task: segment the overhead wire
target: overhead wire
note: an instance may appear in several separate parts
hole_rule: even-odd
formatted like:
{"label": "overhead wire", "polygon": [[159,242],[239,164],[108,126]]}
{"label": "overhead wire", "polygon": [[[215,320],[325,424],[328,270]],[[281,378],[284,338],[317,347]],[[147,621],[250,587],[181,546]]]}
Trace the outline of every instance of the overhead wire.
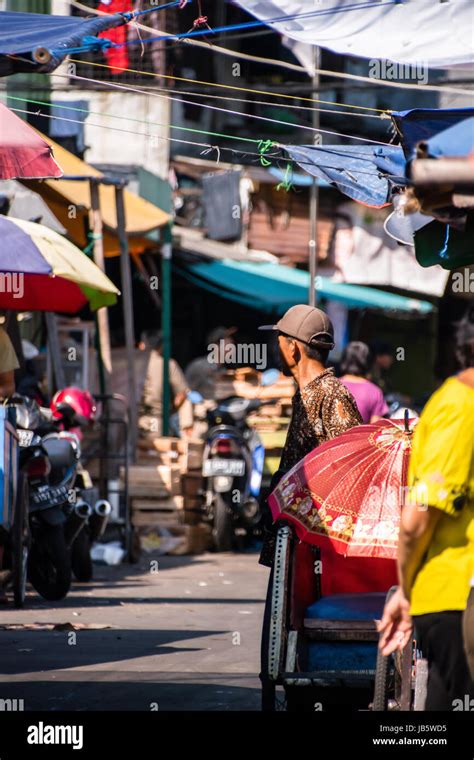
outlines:
{"label": "overhead wire", "polygon": [[[127,85],[111,82],[105,83],[113,89],[160,98],[183,103],[201,108],[208,109],[233,115],[237,115],[242,117],[286,126],[316,133],[328,134],[342,138],[383,145],[389,144],[384,141],[365,138],[355,135],[350,135],[332,130],[328,130],[323,128],[315,128],[269,117],[262,116],[255,114],[245,114],[239,111],[234,110],[188,100],[181,98],[154,92],[145,91],[138,88]],[[69,74],[68,76],[72,78],[87,82],[96,82],[97,80],[77,75]],[[171,128],[182,129],[182,127],[170,125]]]}
{"label": "overhead wire", "polygon": [[[220,83],[216,83],[172,75],[161,74],[123,67],[115,65],[111,66],[102,63],[87,61],[87,66],[118,70],[119,71],[175,81],[180,81],[212,87],[260,95],[270,96],[299,101],[314,103],[321,103],[325,105],[332,105],[355,109],[380,113],[390,113],[389,109],[382,109],[366,106],[343,103],[337,103],[333,101],[287,94],[285,93],[275,93],[271,91],[244,87]],[[84,62],[79,59],[71,58],[70,62],[84,65]]]}
{"label": "overhead wire", "polygon": [[[244,137],[206,130],[178,125],[168,124],[159,124],[155,122],[157,126],[216,137],[223,137],[243,141],[249,141],[250,139]],[[328,130],[321,128],[317,130],[308,127],[308,131],[316,131],[324,134],[328,134],[342,138],[349,139],[381,145],[387,145],[390,143],[360,137],[355,135],[349,135],[332,130]],[[109,83],[111,87],[139,94],[150,94],[154,96],[172,100],[181,100],[181,99],[155,93],[144,93],[137,89],[123,85],[119,85],[115,83]],[[32,103],[36,105],[51,106],[48,102],[25,97],[9,95],[9,99]],[[290,122],[282,122],[264,117],[260,117],[256,115],[247,115],[249,118],[262,119],[267,122],[274,122],[278,124],[283,124],[291,126],[297,126]],[[94,113],[87,109],[71,106],[66,103],[64,105],[55,103],[55,107],[64,108],[68,108],[86,113]],[[132,121],[137,121],[132,117],[125,117],[114,114],[105,114],[102,112],[95,112],[95,115],[113,118],[123,118]],[[206,104],[188,102],[199,107],[206,107]],[[236,113],[242,116],[247,116],[238,112],[230,111],[230,113]],[[251,142],[260,142],[252,139]],[[217,109],[226,111],[228,109]]]}
{"label": "overhead wire", "polygon": [[[272,153],[271,149],[286,150],[285,146],[278,143],[269,141],[270,147],[263,155],[261,151],[251,151],[204,143],[152,133],[141,132],[100,124],[89,123],[90,127],[99,128],[126,134],[188,145],[205,149],[200,155],[207,154],[211,151],[215,151],[218,157],[217,164],[219,163],[221,152],[227,152],[240,157],[252,157],[261,162],[263,156],[277,161],[283,160],[286,165],[313,166],[311,162],[282,157],[279,153]],[[64,117],[26,109],[17,108],[10,106],[10,110],[18,113],[71,123],[84,124],[83,120]],[[216,136],[229,139],[233,139],[260,145],[263,141],[253,138],[237,137],[223,133],[215,133],[179,127],[183,131],[199,132],[201,134]],[[100,114],[112,118],[149,124],[148,121],[123,116]],[[366,171],[358,169],[358,173],[372,176],[376,174],[383,176],[381,172]],[[67,105],[63,106],[58,105],[69,110],[85,111],[83,109]],[[355,157],[367,158],[366,154],[351,154]],[[24,101],[28,99],[15,97],[15,99]],[[155,126],[167,126],[158,124]]]}

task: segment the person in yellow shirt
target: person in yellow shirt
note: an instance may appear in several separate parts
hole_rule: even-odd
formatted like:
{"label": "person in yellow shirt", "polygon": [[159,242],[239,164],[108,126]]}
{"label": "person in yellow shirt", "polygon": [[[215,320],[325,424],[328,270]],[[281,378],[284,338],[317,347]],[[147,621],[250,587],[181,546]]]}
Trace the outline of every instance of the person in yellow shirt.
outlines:
{"label": "person in yellow shirt", "polygon": [[386,655],[405,646],[410,639],[414,623],[417,642],[428,663],[428,683],[425,710],[454,710],[458,699],[464,702],[472,687],[463,641],[463,619],[474,573],[474,306],[458,326],[457,340],[458,356],[466,368],[456,376],[450,378],[433,394],[423,412],[415,430],[408,475],[409,495],[402,510],[398,554],[400,587],[386,606],[379,625],[381,651]]}

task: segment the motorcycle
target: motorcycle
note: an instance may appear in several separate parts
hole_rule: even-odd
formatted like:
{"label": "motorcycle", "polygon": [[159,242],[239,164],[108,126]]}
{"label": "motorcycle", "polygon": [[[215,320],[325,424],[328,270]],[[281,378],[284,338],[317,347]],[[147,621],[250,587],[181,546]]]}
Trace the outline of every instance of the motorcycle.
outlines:
{"label": "motorcycle", "polygon": [[[71,567],[76,580],[89,583],[93,576],[93,566],[91,556],[92,544],[100,539],[105,531],[109,516],[112,510],[110,503],[106,500],[98,498],[98,490],[93,484],[88,472],[79,460],[77,468],[74,490],[75,511],[69,516],[65,529],[67,540],[71,550]],[[94,422],[97,409],[95,401],[89,392],[75,387],[67,387],[57,392],[53,398],[50,406],[56,427],[73,434],[81,441],[83,430]]]}
{"label": "motorcycle", "polygon": [[206,437],[203,458],[203,475],[206,480],[205,505],[208,520],[212,523],[215,548],[219,551],[230,551],[234,545],[236,534],[239,528],[248,531],[257,526],[261,518],[261,512],[258,498],[261,485],[265,453],[264,446],[258,433],[247,424],[247,416],[258,409],[267,402],[256,399],[232,397],[220,402],[207,412],[208,432]]}
{"label": "motorcycle", "polygon": [[16,407],[16,422],[20,451],[19,460],[20,472],[27,488],[30,541],[27,563],[27,575],[34,588],[44,598],[50,601],[60,600],[67,595],[71,582],[70,546],[66,538],[65,525],[69,517],[77,508],[71,497],[77,466],[80,456],[80,445],[77,437],[72,434],[43,431],[49,429],[51,418],[49,410],[39,407],[36,402],[26,398],[17,398],[12,400]]}

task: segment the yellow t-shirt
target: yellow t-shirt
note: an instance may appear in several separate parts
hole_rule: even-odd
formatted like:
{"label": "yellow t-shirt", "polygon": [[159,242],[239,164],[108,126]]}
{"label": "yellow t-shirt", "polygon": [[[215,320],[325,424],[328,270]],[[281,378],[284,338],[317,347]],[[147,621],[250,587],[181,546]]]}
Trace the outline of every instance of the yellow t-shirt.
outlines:
{"label": "yellow t-shirt", "polygon": [[470,582],[474,572],[474,389],[452,376],[433,395],[426,406],[415,430],[409,468],[408,482],[411,487],[409,499],[439,509],[444,513],[437,523],[428,551],[421,567],[416,576],[411,595],[411,614],[417,615],[450,610],[464,610],[470,589]]}

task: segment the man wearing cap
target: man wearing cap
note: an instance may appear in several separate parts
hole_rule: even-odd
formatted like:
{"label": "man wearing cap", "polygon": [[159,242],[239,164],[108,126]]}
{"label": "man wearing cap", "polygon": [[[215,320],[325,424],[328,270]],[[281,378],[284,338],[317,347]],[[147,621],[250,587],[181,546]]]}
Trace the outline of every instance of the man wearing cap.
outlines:
{"label": "man wearing cap", "polygon": [[[324,312],[308,305],[296,305],[288,310],[276,325],[263,326],[259,329],[277,331],[279,350],[284,374],[294,378],[299,387],[292,400],[292,415],[279,467],[272,480],[272,489],[276,486],[281,477],[307,454],[320,444],[333,438],[348,429],[362,422],[355,400],[349,390],[335,377],[333,369],[326,366],[329,353],[334,347],[334,333],[332,323]],[[272,564],[272,538],[267,536],[260,560],[262,564]]]}
{"label": "man wearing cap", "polygon": [[277,330],[280,355],[284,374],[294,378],[298,386],[298,390],[293,398],[293,407],[292,416],[280,464],[281,475],[292,467],[319,444],[331,439],[346,430],[362,422],[355,400],[350,392],[334,375],[334,370],[326,367],[329,352],[334,348],[333,326],[327,315],[319,309],[306,305],[298,305],[289,309],[276,325],[264,326],[259,329]]}

